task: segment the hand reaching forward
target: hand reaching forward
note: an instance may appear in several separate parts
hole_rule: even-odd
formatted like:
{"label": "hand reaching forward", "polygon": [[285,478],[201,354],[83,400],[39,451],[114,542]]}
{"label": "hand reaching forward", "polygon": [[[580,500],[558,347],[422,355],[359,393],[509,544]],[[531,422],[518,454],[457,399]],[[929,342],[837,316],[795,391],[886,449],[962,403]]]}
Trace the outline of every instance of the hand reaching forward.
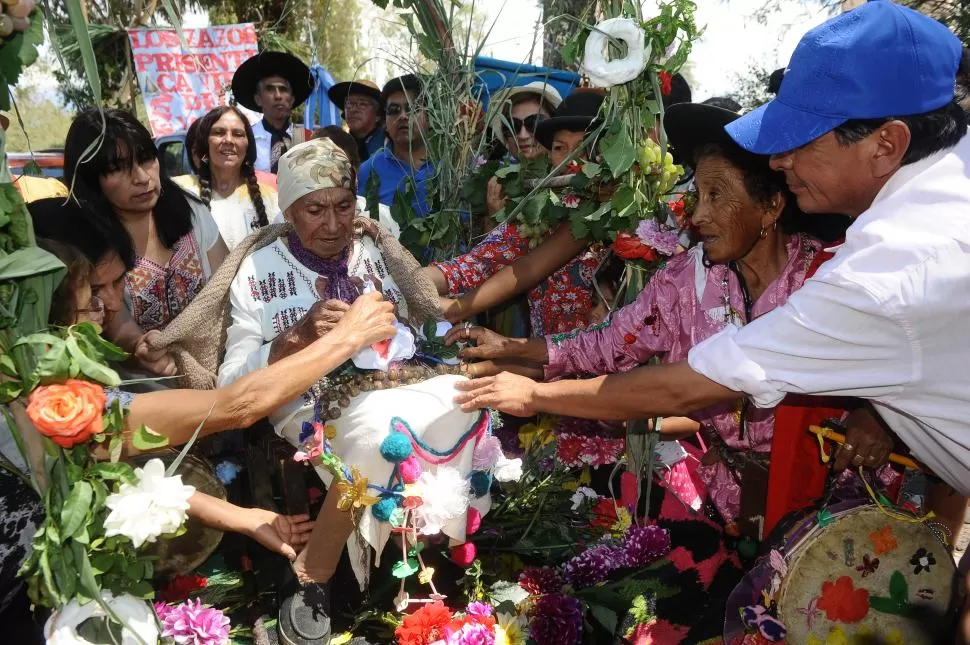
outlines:
{"label": "hand reaching forward", "polygon": [[298,551],[305,545],[308,540],[314,524],[306,514],[294,515],[283,515],[269,510],[257,508],[240,509],[244,512],[245,534],[252,538],[271,551],[282,554],[290,560],[295,560]]}
{"label": "hand reaching forward", "polygon": [[162,333],[157,330],[151,330],[142,335],[136,342],[132,355],[135,361],[144,369],[157,376],[175,376],[177,368],[173,357],[165,350],[152,350],[151,348],[157,337]]}
{"label": "hand reaching forward", "polygon": [[450,346],[457,342],[473,343],[475,345],[464,348],[459,355],[462,359],[495,359],[516,357],[515,346],[510,339],[484,327],[463,325],[452,327],[447,333],[444,340],[445,344]]}
{"label": "hand reaching forward", "polygon": [[837,471],[841,471],[851,464],[854,468],[860,466],[868,468],[878,468],[887,462],[893,447],[893,440],[889,432],[884,429],[881,421],[868,407],[864,406],[855,410],[849,414],[845,421],[846,435],[845,441],[836,454],[836,458],[834,466]]}
{"label": "hand reaching forward", "polygon": [[537,383],[529,378],[505,372],[496,375],[457,383],[455,387],[463,392],[454,398],[464,412],[485,408],[492,408],[515,416],[526,417],[536,414],[535,397]]}

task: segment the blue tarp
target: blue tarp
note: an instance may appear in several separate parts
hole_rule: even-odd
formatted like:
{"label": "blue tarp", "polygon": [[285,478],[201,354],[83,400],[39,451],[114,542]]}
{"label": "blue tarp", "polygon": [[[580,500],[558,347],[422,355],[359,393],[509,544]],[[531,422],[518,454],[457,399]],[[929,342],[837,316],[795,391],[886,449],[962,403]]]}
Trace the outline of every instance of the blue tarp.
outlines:
{"label": "blue tarp", "polygon": [[524,85],[537,80],[545,81],[556,88],[564,98],[579,84],[580,78],[578,74],[563,70],[541,67],[528,64],[511,62],[487,57],[480,56],[475,58],[475,68],[479,75],[480,82],[485,88],[481,99],[486,106],[489,95],[499,89],[504,87]]}
{"label": "blue tarp", "polygon": [[315,88],[306,101],[304,115],[304,127],[309,131],[321,127],[332,125],[342,125],[340,110],[332,103],[327,95],[327,91],[336,83],[331,74],[322,66],[318,64],[312,64],[310,71],[315,80]]}

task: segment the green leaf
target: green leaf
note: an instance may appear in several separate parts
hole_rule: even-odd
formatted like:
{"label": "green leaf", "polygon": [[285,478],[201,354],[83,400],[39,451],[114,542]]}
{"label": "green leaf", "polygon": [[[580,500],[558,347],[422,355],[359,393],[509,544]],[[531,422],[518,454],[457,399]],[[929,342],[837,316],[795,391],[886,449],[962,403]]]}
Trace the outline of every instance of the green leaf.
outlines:
{"label": "green leaf", "polygon": [[600,164],[590,162],[586,162],[582,168],[582,172],[586,177],[591,178],[597,175],[601,172],[602,168]]}
{"label": "green leaf", "polygon": [[131,482],[135,480],[133,468],[129,464],[122,462],[118,463],[100,462],[91,466],[88,471],[93,475],[107,481],[114,481]]}
{"label": "green leaf", "polygon": [[115,558],[120,558],[121,556],[112,552],[110,553],[104,553],[96,554],[90,561],[90,565],[94,574],[97,575],[101,575],[111,570],[115,562]]}
{"label": "green leaf", "polygon": [[39,566],[41,573],[43,585],[47,588],[47,595],[54,599],[55,604],[60,605],[65,603],[66,601],[61,594],[55,580],[50,566],[49,555],[49,551],[45,551],[40,555],[39,562]]}
{"label": "green leaf", "polygon": [[890,597],[897,602],[908,602],[908,585],[904,575],[899,571],[894,571],[891,576],[889,587]]}
{"label": "green leaf", "polygon": [[[56,583],[60,592],[67,598],[73,598],[76,590],[77,578],[76,572],[69,570],[67,565],[66,558],[61,555],[61,551],[52,551],[50,555],[50,561]],[[63,553],[69,553],[68,550]]]}
{"label": "green leaf", "polygon": [[146,452],[155,451],[168,445],[168,438],[151,430],[146,425],[141,425],[132,436],[132,444],[136,449]]}
{"label": "green leaf", "polygon": [[103,338],[93,324],[86,322],[74,326],[71,329],[84,339],[90,343],[91,347],[101,354],[104,359],[110,361],[122,361],[128,358],[128,353],[112,343]]}
{"label": "green leaf", "polygon": [[600,623],[606,630],[610,634],[615,634],[618,621],[617,613],[601,605],[591,605],[589,608],[590,613],[596,621]]}
{"label": "green leaf", "polygon": [[93,380],[107,386],[117,386],[121,381],[119,375],[113,370],[87,356],[79,347],[76,339],[72,337],[65,341],[68,351],[81,373]]}
{"label": "green leaf", "polygon": [[636,194],[634,189],[628,185],[623,185],[616,190],[611,199],[611,203],[619,216],[625,216],[627,210],[635,205]]}
{"label": "green leaf", "polygon": [[48,349],[41,357],[34,371],[34,380],[44,384],[62,381],[67,377],[70,371],[70,357],[65,343],[59,342]]}
{"label": "green leaf", "polygon": [[60,513],[62,535],[66,537],[74,536],[83,527],[91,506],[93,491],[91,484],[82,480],[75,483]]}
{"label": "green leaf", "polygon": [[418,561],[408,558],[410,559],[399,561],[392,567],[392,574],[395,578],[402,579],[414,574],[418,571]]}
{"label": "green leaf", "polygon": [[115,463],[119,462],[124,444],[123,439],[120,433],[117,433],[112,435],[108,445],[109,459],[110,463]]}
{"label": "green leaf", "polygon": [[636,151],[624,126],[623,130],[617,136],[605,138],[600,147],[600,151],[603,157],[604,162],[608,165],[615,178],[630,170],[636,158]]}

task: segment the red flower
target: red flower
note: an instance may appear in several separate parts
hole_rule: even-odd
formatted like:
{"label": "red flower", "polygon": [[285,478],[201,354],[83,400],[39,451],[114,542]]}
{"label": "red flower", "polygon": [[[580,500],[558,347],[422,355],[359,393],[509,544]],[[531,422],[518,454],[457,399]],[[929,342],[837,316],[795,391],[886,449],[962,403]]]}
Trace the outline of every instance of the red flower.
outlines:
{"label": "red flower", "polygon": [[451,623],[452,613],[442,602],[437,601],[422,607],[410,615],[404,616],[402,623],[394,632],[399,645],[428,645],[445,637],[445,628]]}
{"label": "red flower", "polygon": [[592,509],[593,517],[590,522],[591,527],[609,530],[617,521],[616,509],[613,500],[609,498],[600,499]]}
{"label": "red flower", "polygon": [[583,438],[577,435],[572,435],[562,434],[557,438],[556,449],[556,456],[562,463],[568,467],[577,467],[581,465],[580,458],[583,446]]}
{"label": "red flower", "polygon": [[664,96],[668,96],[672,89],[672,78],[670,74],[665,71],[660,71],[658,75],[659,77],[661,88],[661,94]]}
{"label": "red flower", "polygon": [[822,594],[817,605],[818,609],[825,611],[827,618],[831,621],[838,621],[846,623],[856,623],[862,620],[867,614],[869,610],[869,592],[865,589],[854,589],[852,579],[848,576],[842,576],[834,582],[828,581],[822,583]]}
{"label": "red flower", "polygon": [[644,244],[639,237],[633,234],[625,232],[620,232],[617,236],[614,242],[614,252],[619,258],[631,260],[641,259],[647,262],[652,262],[656,260],[656,253],[654,249]]}
{"label": "red flower", "polygon": [[572,160],[574,161],[570,161],[565,170],[565,174],[576,174],[582,171],[583,166],[582,163],[577,160]]}
{"label": "red flower", "polygon": [[166,603],[177,603],[186,600],[195,591],[203,589],[207,586],[207,578],[196,575],[191,576],[177,576],[161,589],[160,596]]}

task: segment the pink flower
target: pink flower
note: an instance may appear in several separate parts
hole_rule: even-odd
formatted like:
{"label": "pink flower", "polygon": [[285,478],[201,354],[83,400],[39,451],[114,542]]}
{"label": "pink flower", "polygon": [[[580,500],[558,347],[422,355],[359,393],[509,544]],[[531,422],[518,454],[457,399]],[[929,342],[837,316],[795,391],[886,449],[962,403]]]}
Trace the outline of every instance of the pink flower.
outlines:
{"label": "pink flower", "polygon": [[416,456],[413,454],[398,465],[400,477],[407,484],[411,484],[417,482],[421,475],[422,471],[421,465]]}
{"label": "pink flower", "polygon": [[563,206],[570,209],[574,209],[578,207],[580,203],[580,196],[573,194],[563,196],[562,201]]}
{"label": "pink flower", "polygon": [[468,604],[466,612],[469,615],[487,617],[492,615],[493,609],[489,604],[481,602],[472,602]]}
{"label": "pink flower", "polygon": [[668,256],[672,256],[675,252],[679,243],[679,239],[675,230],[662,227],[655,219],[647,219],[640,222],[636,231],[637,235],[645,245],[655,249],[658,253]]}
{"label": "pink flower", "polygon": [[474,561],[477,555],[477,549],[473,542],[466,542],[456,546],[451,549],[451,560],[456,564],[462,567],[469,567]]}
{"label": "pink flower", "polygon": [[162,636],[173,639],[178,645],[227,645],[229,641],[229,633],[230,621],[220,610],[212,608],[203,607],[199,598],[194,601],[189,600],[184,603],[160,612],[156,609],[163,627]]}
{"label": "pink flower", "polygon": [[473,470],[486,471],[491,470],[494,466],[504,455],[502,449],[500,440],[494,435],[484,437],[476,446],[473,455]]}
{"label": "pink flower", "polygon": [[466,623],[461,626],[460,630],[456,631],[449,630],[447,641],[443,641],[448,645],[494,645],[495,641],[494,629],[483,624],[475,623]]}

